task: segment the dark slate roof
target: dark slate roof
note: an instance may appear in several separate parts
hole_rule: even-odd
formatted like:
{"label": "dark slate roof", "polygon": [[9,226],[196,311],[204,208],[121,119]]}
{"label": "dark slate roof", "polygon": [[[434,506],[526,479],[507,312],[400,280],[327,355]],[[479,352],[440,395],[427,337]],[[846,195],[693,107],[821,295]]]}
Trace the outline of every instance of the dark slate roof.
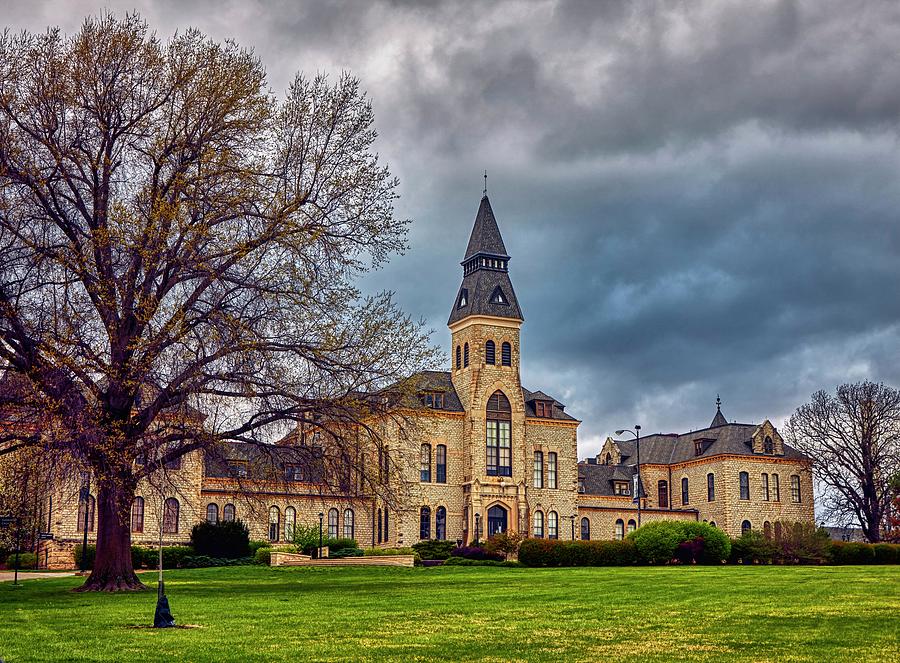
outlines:
{"label": "dark slate roof", "polygon": [[[409,378],[412,387],[416,392],[417,397],[423,392],[438,392],[444,394],[442,411],[464,412],[464,409],[452,383],[450,372],[442,371],[420,371]],[[425,407],[423,403],[417,398],[417,403]]]}
{"label": "dark slate roof", "polygon": [[[628,481],[630,490],[636,469],[632,466],[622,465],[607,465],[582,462],[578,463],[578,475],[584,486],[583,494],[627,498],[631,496],[616,495],[613,489],[613,481]],[[646,497],[646,492],[641,485],[641,494]]]}
{"label": "dark slate roof", "polygon": [[465,260],[479,254],[484,254],[509,258],[504,244],[493,212],[487,195],[483,195],[465,254]]}
{"label": "dark slate roof", "polygon": [[307,468],[307,475],[312,482],[322,477],[321,451],[317,447],[294,445],[253,444],[239,441],[226,441],[214,447],[204,450],[204,476],[212,478],[239,478],[235,468],[235,462],[246,468],[246,479],[281,480],[285,479],[287,465],[299,465]]}
{"label": "dark slate roof", "polygon": [[[660,464],[678,463],[694,459],[724,454],[743,455],[754,455],[751,446],[751,438],[758,425],[752,424],[728,423],[683,434],[655,434],[641,437],[641,463]],[[636,462],[635,439],[615,440],[625,461],[631,464]],[[778,458],[809,460],[800,452],[784,443],[784,455]],[[698,457],[695,453],[694,441],[699,439],[705,440],[702,452]]]}
{"label": "dark slate roof", "polygon": [[727,421],[723,415],[720,408],[717,407],[717,412],[715,416],[710,425],[710,428],[727,425]]}
{"label": "dark slate roof", "polygon": [[537,400],[548,401],[552,402],[552,419],[572,421],[578,421],[578,420],[564,412],[565,405],[552,397],[541,391],[537,391],[533,392],[523,387],[522,390],[526,416],[535,417],[537,416],[534,402]]}

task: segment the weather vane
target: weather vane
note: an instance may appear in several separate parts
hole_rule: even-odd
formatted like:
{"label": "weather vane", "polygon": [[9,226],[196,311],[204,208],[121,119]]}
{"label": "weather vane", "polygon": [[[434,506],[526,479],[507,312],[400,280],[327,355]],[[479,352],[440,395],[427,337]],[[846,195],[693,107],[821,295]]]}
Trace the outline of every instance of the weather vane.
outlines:
{"label": "weather vane", "polygon": [[486,196],[487,194],[487,172],[485,169],[484,174],[484,184],[483,195]]}

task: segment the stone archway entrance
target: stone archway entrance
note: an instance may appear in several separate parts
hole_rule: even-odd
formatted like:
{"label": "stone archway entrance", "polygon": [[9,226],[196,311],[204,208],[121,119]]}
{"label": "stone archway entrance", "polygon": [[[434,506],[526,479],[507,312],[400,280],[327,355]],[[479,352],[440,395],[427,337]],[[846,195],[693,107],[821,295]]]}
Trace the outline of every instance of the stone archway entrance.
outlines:
{"label": "stone archway entrance", "polygon": [[487,536],[489,537],[499,533],[503,533],[507,531],[508,519],[508,511],[500,505],[496,505],[488,509],[488,523]]}

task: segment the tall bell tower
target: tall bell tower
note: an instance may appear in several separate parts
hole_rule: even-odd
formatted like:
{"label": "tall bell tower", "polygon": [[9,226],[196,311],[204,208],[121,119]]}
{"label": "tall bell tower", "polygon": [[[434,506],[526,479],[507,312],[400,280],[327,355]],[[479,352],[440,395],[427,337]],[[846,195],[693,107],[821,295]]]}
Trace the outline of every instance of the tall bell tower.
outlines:
{"label": "tall bell tower", "polygon": [[453,385],[466,411],[464,479],[468,486],[466,516],[467,539],[484,538],[502,525],[502,530],[527,531],[527,523],[520,523],[527,477],[531,466],[525,442],[525,407],[520,379],[520,329],[524,320],[509,275],[508,266],[510,260],[486,192],[481,201],[462,264],[463,277],[448,320],[452,338],[451,357]]}

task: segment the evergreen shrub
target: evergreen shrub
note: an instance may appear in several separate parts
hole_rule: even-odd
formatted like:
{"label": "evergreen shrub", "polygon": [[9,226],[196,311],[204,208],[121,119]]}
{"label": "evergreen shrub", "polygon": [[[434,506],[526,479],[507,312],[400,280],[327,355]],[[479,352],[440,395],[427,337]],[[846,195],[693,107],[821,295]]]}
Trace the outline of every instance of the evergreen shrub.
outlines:
{"label": "evergreen shrub", "polygon": [[224,558],[241,558],[250,555],[250,546],[249,529],[245,523],[239,520],[212,523],[204,521],[193,526],[191,533],[191,544],[197,555]]}

